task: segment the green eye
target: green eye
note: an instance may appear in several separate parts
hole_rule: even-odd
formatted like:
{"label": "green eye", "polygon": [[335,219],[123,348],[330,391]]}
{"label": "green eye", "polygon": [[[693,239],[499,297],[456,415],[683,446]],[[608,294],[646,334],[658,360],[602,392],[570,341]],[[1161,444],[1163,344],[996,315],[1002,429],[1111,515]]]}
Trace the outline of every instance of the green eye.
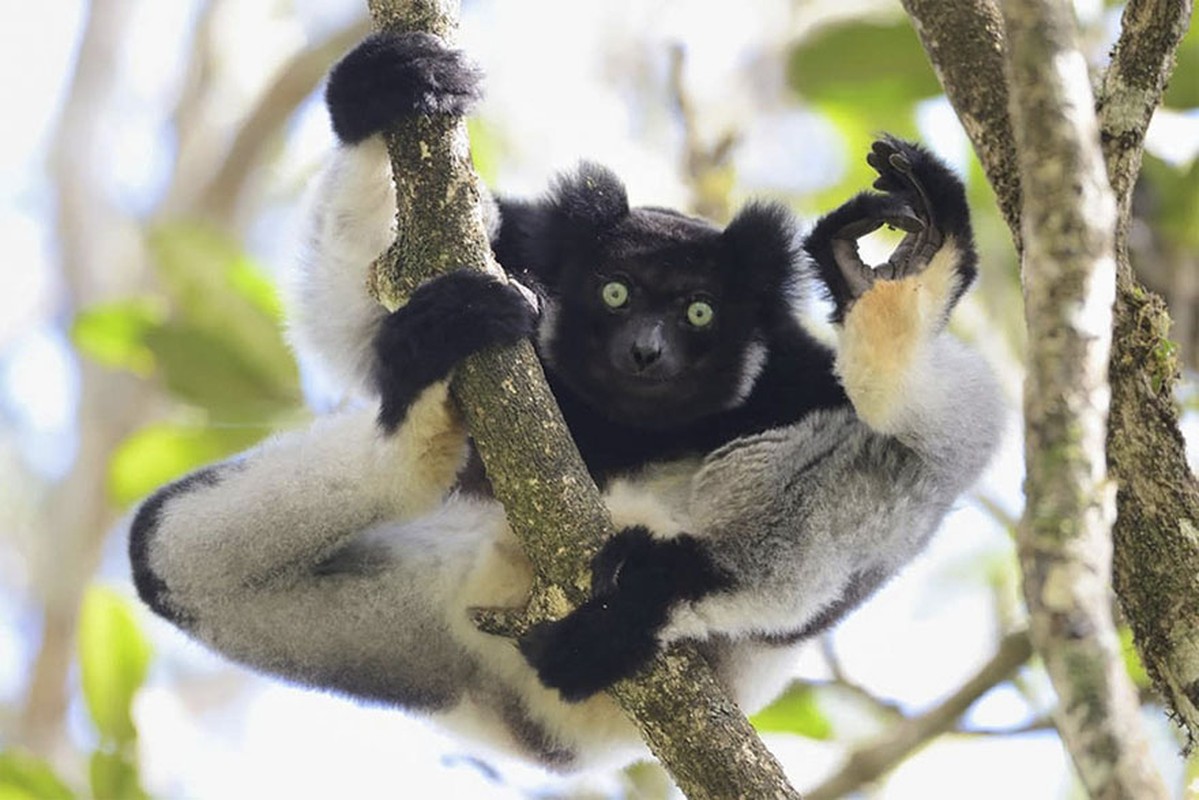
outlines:
{"label": "green eye", "polygon": [[619,281],[611,281],[603,285],[601,291],[601,295],[604,302],[609,308],[617,309],[622,307],[627,303],[629,296],[629,289],[625,284]]}
{"label": "green eye", "polygon": [[700,328],[708,326],[714,320],[714,309],[708,302],[698,300],[691,302],[687,308],[687,319],[690,324],[695,327]]}

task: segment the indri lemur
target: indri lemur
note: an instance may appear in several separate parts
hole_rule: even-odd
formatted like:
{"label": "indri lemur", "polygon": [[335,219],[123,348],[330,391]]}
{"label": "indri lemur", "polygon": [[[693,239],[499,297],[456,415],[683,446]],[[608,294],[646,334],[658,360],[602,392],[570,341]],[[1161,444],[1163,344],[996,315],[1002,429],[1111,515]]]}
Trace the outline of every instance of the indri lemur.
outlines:
{"label": "indri lemur", "polygon": [[[920,551],[958,495],[976,479],[996,445],[1003,416],[993,378],[979,357],[944,333],[949,313],[974,277],[976,261],[963,187],[946,167],[918,146],[883,138],[869,155],[881,193],[864,193],[824,217],[797,247],[790,213],[776,205],[750,204],[724,230],[664,208],[629,208],[622,183],[607,170],[586,164],[534,202],[499,199],[492,244],[501,266],[538,295],[539,313],[515,289],[478,274],[458,272],[424,285],[400,310],[388,314],[364,291],[368,266],[396,235],[390,167],[379,132],[407,114],[464,114],[478,97],[478,74],[429,35],[367,38],[332,71],[326,97],[340,146],[318,186],[292,323],[295,341],[368,399],[364,408],[335,413],[163,488],[144,503],[132,524],[130,550],[137,589],[152,609],[234,660],[301,683],[435,715],[449,729],[558,769],[625,761],[645,753],[632,726],[600,690],[643,666],[664,642],[695,640],[741,707],[751,713],[780,692],[798,643],[842,618]],[[447,374],[468,353],[531,335],[568,423],[619,529],[593,563],[593,599],[563,619],[534,628],[519,644],[477,631],[467,609],[523,604],[532,572],[506,526],[503,510],[467,472],[470,446],[445,389]],[[797,294],[814,281],[831,297],[839,344],[829,349],[797,322]],[[857,256],[856,239],[884,223],[909,231],[890,261],[872,271]]]}

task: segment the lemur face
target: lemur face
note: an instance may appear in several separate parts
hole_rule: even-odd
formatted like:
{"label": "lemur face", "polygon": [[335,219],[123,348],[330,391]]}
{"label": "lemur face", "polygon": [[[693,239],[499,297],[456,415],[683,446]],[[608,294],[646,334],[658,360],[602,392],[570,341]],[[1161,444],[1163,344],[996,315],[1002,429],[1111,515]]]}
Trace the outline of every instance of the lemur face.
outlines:
{"label": "lemur face", "polygon": [[677,427],[726,409],[744,397],[761,365],[757,302],[752,293],[741,289],[738,279],[743,273],[730,249],[723,246],[720,231],[705,222],[654,209],[635,209],[601,239],[600,247],[568,258],[558,276],[553,311],[544,318],[540,339],[543,352],[555,373],[603,414],[619,422],[649,428]]}

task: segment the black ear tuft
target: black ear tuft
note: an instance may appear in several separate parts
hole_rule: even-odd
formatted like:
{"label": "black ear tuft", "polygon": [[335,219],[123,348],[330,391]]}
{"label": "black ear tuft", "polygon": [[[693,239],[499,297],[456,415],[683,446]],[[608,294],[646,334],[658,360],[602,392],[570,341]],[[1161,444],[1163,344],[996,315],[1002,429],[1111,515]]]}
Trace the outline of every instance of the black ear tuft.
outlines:
{"label": "black ear tuft", "polygon": [[561,219],[575,235],[594,236],[610,228],[629,214],[629,209],[626,190],[620,179],[610,170],[598,164],[586,161],[581,163],[575,172],[561,175],[555,179],[548,200]]}
{"label": "black ear tuft", "polygon": [[793,295],[798,289],[801,260],[796,223],[793,214],[780,203],[753,202],[742,209],[724,230],[722,238],[730,257],[755,295]]}

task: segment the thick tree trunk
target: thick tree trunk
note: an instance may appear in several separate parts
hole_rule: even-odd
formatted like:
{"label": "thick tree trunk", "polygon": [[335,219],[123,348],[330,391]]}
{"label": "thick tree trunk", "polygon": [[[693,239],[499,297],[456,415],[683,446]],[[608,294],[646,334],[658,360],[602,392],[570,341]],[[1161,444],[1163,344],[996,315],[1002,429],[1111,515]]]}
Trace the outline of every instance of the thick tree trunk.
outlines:
{"label": "thick tree trunk", "polygon": [[[1117,204],[1115,249],[1117,271],[1110,369],[1111,403],[1106,445],[1110,469],[1118,484],[1117,515],[1114,526],[1114,584],[1144,662],[1172,713],[1192,743],[1199,732],[1199,544],[1199,489],[1188,467],[1172,394],[1177,378],[1164,305],[1136,282],[1129,265],[1127,240],[1131,191],[1139,167],[1145,129],[1173,67],[1173,53],[1190,23],[1191,0],[1132,0],[1126,7],[1121,36],[1104,77],[1096,105],[1106,170]],[[1002,71],[1007,44],[994,0],[903,0],[928,53],[971,138],[1018,246],[1021,242],[1020,215],[1021,184],[1007,109],[1009,87]]]}

